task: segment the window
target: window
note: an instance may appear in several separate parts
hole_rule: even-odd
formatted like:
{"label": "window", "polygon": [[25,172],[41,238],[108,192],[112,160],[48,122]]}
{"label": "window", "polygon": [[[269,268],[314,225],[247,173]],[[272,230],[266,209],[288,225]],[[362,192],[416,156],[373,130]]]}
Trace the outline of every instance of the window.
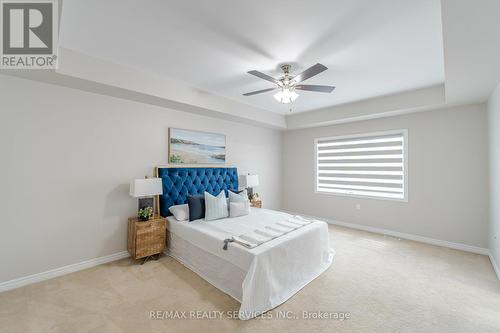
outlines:
{"label": "window", "polygon": [[407,130],[392,131],[337,137],[315,139],[315,158],[316,162],[315,173],[315,192],[326,194],[376,198],[407,201]]}

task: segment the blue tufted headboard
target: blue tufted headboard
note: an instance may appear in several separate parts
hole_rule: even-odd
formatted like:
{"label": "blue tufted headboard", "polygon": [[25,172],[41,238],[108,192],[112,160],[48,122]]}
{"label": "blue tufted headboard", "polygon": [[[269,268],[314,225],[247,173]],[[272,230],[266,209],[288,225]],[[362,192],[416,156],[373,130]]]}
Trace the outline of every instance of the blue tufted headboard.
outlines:
{"label": "blue tufted headboard", "polygon": [[168,208],[173,205],[186,204],[188,195],[203,195],[205,191],[214,195],[219,194],[221,190],[225,190],[227,196],[227,190],[238,191],[238,177],[237,168],[205,167],[159,167],[156,169],[157,177],[162,178],[163,188],[163,195],[159,195],[160,216],[166,216],[171,215]]}

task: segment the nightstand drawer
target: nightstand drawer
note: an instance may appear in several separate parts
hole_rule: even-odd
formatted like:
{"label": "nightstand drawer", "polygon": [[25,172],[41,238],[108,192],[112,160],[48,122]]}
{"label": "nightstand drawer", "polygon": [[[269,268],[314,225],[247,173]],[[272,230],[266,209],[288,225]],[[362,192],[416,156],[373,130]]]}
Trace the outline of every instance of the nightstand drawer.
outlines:
{"label": "nightstand drawer", "polygon": [[152,221],[142,222],[136,222],[136,232],[138,235],[141,234],[153,232],[157,231],[159,229],[164,229],[166,225],[163,221],[159,222],[156,220]]}
{"label": "nightstand drawer", "polygon": [[136,257],[142,257],[162,252],[165,246],[165,242],[166,236],[164,229],[156,228],[145,228],[137,231],[136,240]]}

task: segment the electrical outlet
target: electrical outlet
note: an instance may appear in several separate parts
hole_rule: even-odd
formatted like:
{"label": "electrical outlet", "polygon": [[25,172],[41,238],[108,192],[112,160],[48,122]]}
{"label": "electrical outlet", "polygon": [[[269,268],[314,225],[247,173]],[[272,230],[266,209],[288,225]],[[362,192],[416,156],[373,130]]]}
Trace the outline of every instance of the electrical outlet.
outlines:
{"label": "electrical outlet", "polygon": [[355,206],[357,210],[361,210],[361,206],[358,202],[358,204],[355,205],[357,206]]}

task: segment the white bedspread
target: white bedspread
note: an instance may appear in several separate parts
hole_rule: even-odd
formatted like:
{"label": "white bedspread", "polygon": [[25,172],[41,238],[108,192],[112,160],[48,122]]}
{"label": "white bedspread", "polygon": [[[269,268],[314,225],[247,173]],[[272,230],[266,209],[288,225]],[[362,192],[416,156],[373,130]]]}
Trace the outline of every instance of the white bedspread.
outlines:
{"label": "white bedspread", "polygon": [[291,218],[290,214],[264,209],[253,209],[249,215],[212,221],[199,220],[190,222],[177,222],[173,219],[169,219],[168,227],[169,231],[198,247],[231,263],[247,272],[242,287],[242,297],[239,318],[243,320],[252,318],[281,304],[322,273],[331,265],[335,251],[330,248],[328,229],[326,222],[316,221],[256,247],[252,249],[248,249],[238,243],[230,243],[227,250],[223,250],[223,240],[234,236],[247,234],[257,229]]}

